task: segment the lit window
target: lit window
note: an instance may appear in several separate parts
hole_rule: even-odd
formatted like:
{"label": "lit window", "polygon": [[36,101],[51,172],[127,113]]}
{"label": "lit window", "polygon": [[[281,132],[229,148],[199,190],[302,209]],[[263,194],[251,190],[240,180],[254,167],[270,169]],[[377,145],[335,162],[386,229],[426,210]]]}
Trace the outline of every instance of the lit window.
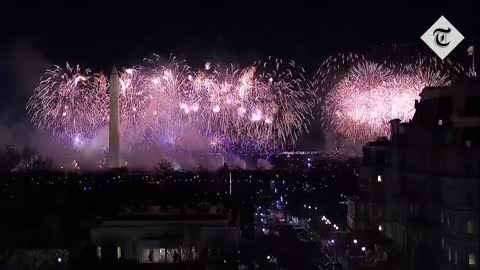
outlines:
{"label": "lit window", "polygon": [[120,259],[122,255],[121,251],[121,247],[119,246],[117,246],[117,259]]}
{"label": "lit window", "polygon": [[378,182],[382,182],[382,176],[381,175],[377,175],[377,180]]}
{"label": "lit window", "polygon": [[474,222],[472,220],[468,220],[470,221],[467,221],[467,231],[469,234],[473,234],[474,232]]}
{"label": "lit window", "polygon": [[472,146],[472,142],[470,140],[466,140],[465,142],[465,146],[468,148],[471,148]]}
{"label": "lit window", "polygon": [[96,249],[97,258],[100,259],[102,258],[102,251],[101,246],[97,246]]}
{"label": "lit window", "polygon": [[379,231],[382,231],[383,230],[382,225],[379,225],[378,228]]}
{"label": "lit window", "polygon": [[444,120],[440,119],[438,121],[438,126],[442,126],[443,125],[443,121]]}
{"label": "lit window", "polygon": [[474,265],[476,264],[476,260],[475,255],[474,253],[469,253],[469,265]]}

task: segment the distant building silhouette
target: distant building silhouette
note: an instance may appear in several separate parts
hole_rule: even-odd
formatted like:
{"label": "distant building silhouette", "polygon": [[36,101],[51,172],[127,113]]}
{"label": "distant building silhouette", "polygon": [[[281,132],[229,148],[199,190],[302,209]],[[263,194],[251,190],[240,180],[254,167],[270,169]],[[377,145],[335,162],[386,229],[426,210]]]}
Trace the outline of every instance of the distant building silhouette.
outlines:
{"label": "distant building silhouette", "polygon": [[390,269],[475,269],[479,263],[480,172],[480,81],[468,81],[446,87],[426,87],[421,94],[421,100],[415,103],[416,113],[409,123],[402,123],[397,119],[391,121],[391,139],[380,138],[363,146],[363,160],[359,180],[359,196],[350,198],[347,219],[348,226],[353,232],[361,234],[376,243],[376,247],[387,251]]}
{"label": "distant building silhouette", "polygon": [[230,211],[222,205],[199,204],[193,207],[150,206],[143,210],[131,209],[115,217],[102,219],[91,231],[91,240],[96,246],[97,256],[101,261],[109,263],[115,262],[122,263],[126,262],[143,264],[147,263],[170,264],[199,264],[207,265],[225,261],[231,261],[232,254],[236,255],[239,248],[240,231],[238,225],[234,221]]}

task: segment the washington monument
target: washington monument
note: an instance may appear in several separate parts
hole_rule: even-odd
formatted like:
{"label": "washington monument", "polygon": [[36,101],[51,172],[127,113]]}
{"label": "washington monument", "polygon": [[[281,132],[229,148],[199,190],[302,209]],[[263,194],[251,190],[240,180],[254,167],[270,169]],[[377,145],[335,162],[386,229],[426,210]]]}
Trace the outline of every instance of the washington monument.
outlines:
{"label": "washington monument", "polygon": [[111,168],[116,168],[120,167],[120,125],[119,106],[119,102],[120,80],[116,68],[114,67],[111,73],[109,84],[110,84],[109,89],[110,102],[109,109],[109,142],[108,165]]}

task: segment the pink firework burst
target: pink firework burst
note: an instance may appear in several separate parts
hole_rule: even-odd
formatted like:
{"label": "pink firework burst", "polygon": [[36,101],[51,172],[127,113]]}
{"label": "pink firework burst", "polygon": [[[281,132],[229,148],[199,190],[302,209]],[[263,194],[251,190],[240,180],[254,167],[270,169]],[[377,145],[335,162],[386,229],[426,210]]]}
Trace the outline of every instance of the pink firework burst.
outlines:
{"label": "pink firework burst", "polygon": [[439,86],[451,84],[449,73],[440,71],[433,66],[425,65],[425,61],[418,61],[413,64],[395,66],[363,60],[356,63],[338,80],[324,97],[322,111],[322,118],[326,127],[340,138],[343,145],[352,147],[357,150],[362,145],[378,136],[387,136],[389,132],[388,121],[397,118],[403,121],[408,121],[414,116],[414,103],[425,86]]}

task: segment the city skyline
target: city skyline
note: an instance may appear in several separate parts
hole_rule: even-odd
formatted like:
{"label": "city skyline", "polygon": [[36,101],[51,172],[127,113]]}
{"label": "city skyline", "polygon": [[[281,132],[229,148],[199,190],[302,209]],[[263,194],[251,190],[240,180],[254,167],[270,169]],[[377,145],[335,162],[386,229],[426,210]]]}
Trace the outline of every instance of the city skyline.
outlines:
{"label": "city skyline", "polygon": [[[440,15],[444,15],[467,37],[448,59],[466,66],[471,62],[465,50],[478,36],[478,30],[471,22],[474,14],[464,7],[446,10],[442,8],[419,5],[415,10],[402,7],[386,12],[378,12],[366,6],[355,11],[341,7],[331,7],[319,12],[303,6],[290,9],[251,10],[247,8],[225,9],[171,10],[156,20],[134,13],[124,27],[121,22],[108,24],[111,15],[92,12],[92,20],[81,21],[81,27],[73,27],[66,31],[61,30],[61,23],[57,27],[42,27],[42,31],[36,31],[34,26],[28,30],[21,27],[17,32],[8,32],[2,37],[0,56],[1,70],[10,70],[0,74],[0,81],[5,87],[8,101],[3,108],[3,114],[7,116],[4,125],[12,126],[18,120],[28,126],[28,121],[24,116],[23,104],[38,83],[39,78],[45,70],[66,62],[106,74],[110,72],[112,66],[129,67],[143,63],[142,59],[157,53],[166,61],[172,53],[179,58],[188,60],[191,65],[201,67],[205,62],[249,64],[258,59],[265,59],[270,56],[293,60],[305,68],[308,77],[312,78],[325,59],[336,54],[350,52],[383,55],[414,54],[418,51],[428,56],[436,57],[419,37]],[[297,146],[301,150],[321,150],[328,140],[320,120],[320,113],[318,109],[314,111],[310,132],[303,134]],[[250,12],[260,20],[240,19]],[[107,25],[112,34],[106,34]],[[59,18],[63,18],[62,12],[58,12]],[[217,23],[226,20],[229,24]],[[79,7],[77,12],[81,13],[83,9]],[[408,20],[403,19],[408,12]],[[392,46],[397,48],[392,54]],[[101,13],[101,4],[97,11]],[[27,62],[28,66],[20,64]]]}

